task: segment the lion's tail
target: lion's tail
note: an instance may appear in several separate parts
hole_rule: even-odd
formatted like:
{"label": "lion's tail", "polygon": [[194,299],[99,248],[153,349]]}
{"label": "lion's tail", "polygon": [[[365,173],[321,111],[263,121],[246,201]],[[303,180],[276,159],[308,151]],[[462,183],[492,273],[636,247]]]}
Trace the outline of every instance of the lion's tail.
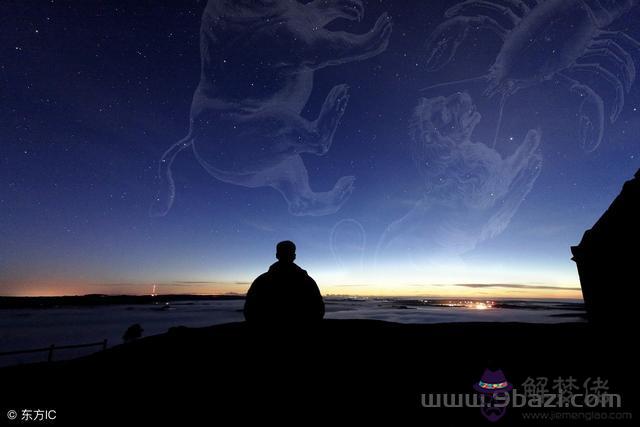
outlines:
{"label": "lion's tail", "polygon": [[194,144],[191,130],[188,135],[171,146],[163,155],[159,163],[157,178],[157,193],[153,200],[149,210],[150,217],[161,217],[166,215],[171,208],[175,197],[175,184],[172,175],[171,167],[175,158],[179,153]]}

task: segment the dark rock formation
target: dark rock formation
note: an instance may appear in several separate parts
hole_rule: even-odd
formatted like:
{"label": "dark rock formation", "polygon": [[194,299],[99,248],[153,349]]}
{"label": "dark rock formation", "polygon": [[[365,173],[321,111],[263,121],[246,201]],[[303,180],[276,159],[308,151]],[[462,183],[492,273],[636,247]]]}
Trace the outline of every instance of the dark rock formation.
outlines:
{"label": "dark rock formation", "polygon": [[640,253],[639,249],[640,237],[640,169],[633,179],[625,183],[621,192],[606,211],[590,230],[586,231],[579,245],[571,248],[577,266],[587,313],[590,321],[603,324],[625,321],[631,321],[631,316],[635,314],[636,307],[634,287],[640,285]]}

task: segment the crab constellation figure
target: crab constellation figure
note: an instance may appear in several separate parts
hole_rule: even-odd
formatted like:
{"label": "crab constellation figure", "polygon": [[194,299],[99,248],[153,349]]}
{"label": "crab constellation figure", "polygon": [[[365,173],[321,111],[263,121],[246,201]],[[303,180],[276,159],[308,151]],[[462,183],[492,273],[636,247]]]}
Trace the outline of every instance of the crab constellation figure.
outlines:
{"label": "crab constellation figure", "polygon": [[[431,71],[438,70],[450,61],[470,30],[479,28],[489,30],[496,34],[502,41],[501,49],[486,75],[450,83],[485,80],[489,83],[484,94],[491,96],[499,93],[501,97],[494,141],[494,146],[499,132],[504,104],[507,98],[522,89],[548,80],[557,79],[566,83],[571,91],[579,94],[582,100],[579,109],[580,131],[580,145],[587,153],[596,150],[603,138],[605,109],[602,97],[590,86],[577,79],[589,74],[595,74],[609,86],[614,96],[613,104],[609,112],[610,123],[615,122],[624,106],[625,92],[629,92],[637,74],[633,56],[628,50],[637,54],[640,49],[640,43],[621,31],[606,31],[607,27],[637,4],[637,0],[551,0],[541,1],[507,0],[499,2],[492,0],[467,0],[453,6],[444,13],[447,19],[437,27],[427,41],[428,67]],[[604,63],[614,70],[606,69]]]}
{"label": "crab constellation figure", "polygon": [[288,0],[210,0],[203,13],[200,32],[201,78],[192,100],[189,134],[169,148],[162,157],[159,168],[159,190],[150,210],[151,216],[164,216],[171,207],[176,193],[171,168],[177,154],[188,148],[192,149],[199,164],[214,177],[224,182],[247,187],[271,187],[283,194],[292,215],[324,215],[336,212],[347,200],[353,189],[354,176],[341,177],[330,191],[316,192],[310,188],[307,171],[300,154],[324,155],[330,149],[335,132],[348,102],[349,88],[343,84],[334,87],[327,96],[316,120],[309,121],[300,115],[311,94],[315,71],[324,67],[373,57],[386,50],[393,26],[386,13],[379,17],[371,30],[363,35],[325,29],[326,25],[339,18],[361,20],[365,11],[361,0],[316,0],[305,4]]}

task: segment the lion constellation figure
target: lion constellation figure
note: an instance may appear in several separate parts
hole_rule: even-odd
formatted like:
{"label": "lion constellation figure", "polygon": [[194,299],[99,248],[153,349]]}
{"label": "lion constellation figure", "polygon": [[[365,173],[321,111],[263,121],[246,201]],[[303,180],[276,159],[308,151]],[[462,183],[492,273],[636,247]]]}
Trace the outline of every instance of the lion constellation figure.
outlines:
{"label": "lion constellation figure", "polygon": [[529,130],[522,143],[508,156],[503,156],[497,151],[484,143],[471,141],[472,134],[481,117],[468,93],[456,93],[447,97],[421,98],[415,108],[411,122],[411,139],[415,164],[424,179],[422,196],[406,214],[389,225],[384,232],[378,244],[377,252],[391,251],[397,254],[398,250],[407,252],[418,266],[438,266],[444,262],[457,263],[460,257],[472,250],[481,242],[498,235],[504,231],[532,188],[540,173],[542,165],[542,156],[539,151],[541,132],[535,129]]}
{"label": "lion constellation figure", "polygon": [[307,170],[301,157],[302,152],[323,156],[330,148],[334,134],[347,105],[349,94],[347,85],[337,85],[329,93],[316,120],[310,121],[300,115],[312,92],[314,71],[329,66],[373,57],[386,49],[391,33],[392,25],[386,13],[380,16],[371,30],[363,35],[325,29],[327,24],[339,18],[362,20],[364,10],[361,0],[316,0],[306,4],[288,0],[210,0],[203,13],[200,32],[201,78],[192,100],[189,134],[165,151],[159,166],[160,188],[150,210],[151,216],[164,216],[171,208],[175,195],[171,166],[177,154],[190,146],[198,162],[214,177],[225,182],[252,188],[270,186],[279,191],[287,201],[291,213],[295,215],[324,215],[337,212],[353,191],[354,176],[345,176],[339,179],[331,191],[315,192],[309,186]]}

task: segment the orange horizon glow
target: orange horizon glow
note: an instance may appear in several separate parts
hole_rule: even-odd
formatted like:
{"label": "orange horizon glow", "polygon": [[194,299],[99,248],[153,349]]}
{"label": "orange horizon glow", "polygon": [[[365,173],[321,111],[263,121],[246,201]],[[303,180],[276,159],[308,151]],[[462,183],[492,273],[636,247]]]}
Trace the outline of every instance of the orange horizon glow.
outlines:
{"label": "orange horizon glow", "polygon": [[[335,285],[318,283],[323,296],[382,297],[467,298],[474,299],[503,298],[522,299],[566,299],[583,300],[580,285],[569,284],[565,285],[499,284],[463,284],[427,284],[423,285],[407,284],[386,285],[382,284],[363,284]],[[133,283],[104,284],[87,282],[58,281],[54,282],[34,282],[15,284],[5,289],[3,296],[30,297],[45,296],[77,296],[91,294],[116,295],[150,295],[154,293],[158,295],[244,295],[250,286],[250,282],[199,282],[188,285],[173,282]]]}

